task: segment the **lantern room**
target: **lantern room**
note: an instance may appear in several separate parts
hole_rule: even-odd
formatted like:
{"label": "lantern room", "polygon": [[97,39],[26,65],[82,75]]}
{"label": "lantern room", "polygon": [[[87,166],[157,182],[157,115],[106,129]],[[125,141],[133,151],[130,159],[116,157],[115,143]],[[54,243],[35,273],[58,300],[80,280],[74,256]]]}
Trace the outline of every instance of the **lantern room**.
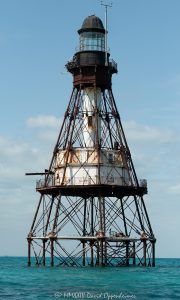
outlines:
{"label": "lantern room", "polygon": [[78,32],[80,36],[80,51],[100,51],[104,52],[105,50],[105,30],[102,22],[99,18],[94,15],[87,17],[84,21],[80,30],[78,30]]}

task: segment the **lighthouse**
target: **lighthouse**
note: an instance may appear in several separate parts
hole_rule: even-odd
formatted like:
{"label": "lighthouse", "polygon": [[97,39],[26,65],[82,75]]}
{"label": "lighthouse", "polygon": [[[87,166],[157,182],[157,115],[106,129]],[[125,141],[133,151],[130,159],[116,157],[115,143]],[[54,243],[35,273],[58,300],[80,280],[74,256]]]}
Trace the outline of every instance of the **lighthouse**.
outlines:
{"label": "lighthouse", "polygon": [[75,90],[79,92],[77,98],[78,104],[76,107],[78,111],[76,123],[81,126],[78,135],[79,143],[73,143],[73,151],[69,152],[69,157],[65,166],[62,163],[65,158],[65,153],[67,153],[67,145],[64,146],[64,150],[60,149],[57,153],[57,161],[55,173],[55,184],[75,185],[106,184],[110,184],[114,183],[123,185],[123,180],[126,185],[131,185],[131,177],[129,173],[128,167],[125,161],[123,163],[123,156],[120,152],[121,143],[112,136],[113,132],[111,131],[109,107],[110,103],[106,99],[105,91],[111,91],[111,77],[113,73],[117,73],[117,66],[115,62],[109,59],[109,54],[107,65],[105,63],[105,30],[101,20],[95,16],[89,16],[83,23],[81,28],[78,32],[80,36],[80,45],[79,50],[74,56],[72,60],[66,66],[69,72],[73,73],[74,85]]}
{"label": "lighthouse", "polygon": [[84,20],[81,27],[78,31],[79,37],[79,48],[71,60],[67,62],[66,67],[73,77],[73,88],[54,149],[49,167],[44,173],[39,173],[45,177],[37,181],[36,189],[40,195],[39,201],[28,236],[28,265],[31,266],[31,256],[34,251],[37,265],[46,265],[50,256],[49,265],[72,266],[127,266],[132,265],[155,266],[155,238],[143,197],[147,192],[147,183],[145,179],[138,179],[132,159],[112,90],[112,75],[118,72],[116,62],[111,58],[106,46],[107,33],[100,18],[92,14]]}

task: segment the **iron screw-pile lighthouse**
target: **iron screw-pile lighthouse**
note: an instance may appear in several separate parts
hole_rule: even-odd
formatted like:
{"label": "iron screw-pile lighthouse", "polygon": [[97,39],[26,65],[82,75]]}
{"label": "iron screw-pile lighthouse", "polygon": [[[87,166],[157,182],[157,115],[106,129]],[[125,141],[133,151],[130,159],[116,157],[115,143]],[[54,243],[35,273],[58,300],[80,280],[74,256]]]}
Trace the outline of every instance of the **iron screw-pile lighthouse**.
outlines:
{"label": "iron screw-pile lighthouse", "polygon": [[80,36],[80,49],[66,65],[67,70],[73,75],[73,89],[49,167],[44,173],[45,178],[37,182],[36,190],[40,193],[40,198],[28,238],[28,265],[31,265],[31,256],[35,256],[37,265],[86,266],[127,266],[132,265],[155,266],[155,239],[143,198],[147,191],[146,180],[138,180],[136,174],[112,91],[111,79],[113,74],[117,72],[117,64],[110,57],[105,48],[105,38],[106,32],[100,19],[93,15],[86,18],[78,32]]}

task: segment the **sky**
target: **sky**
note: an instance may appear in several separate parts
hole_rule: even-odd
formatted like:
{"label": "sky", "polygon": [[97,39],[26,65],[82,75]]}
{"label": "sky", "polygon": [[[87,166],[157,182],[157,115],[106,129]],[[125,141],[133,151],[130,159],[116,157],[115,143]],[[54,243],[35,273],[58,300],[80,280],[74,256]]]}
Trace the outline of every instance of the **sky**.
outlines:
{"label": "sky", "polygon": [[[36,177],[25,177],[25,172],[40,172],[48,167],[60,128],[61,121],[72,91],[72,76],[65,70],[65,65],[72,57],[78,46],[79,38],[77,31],[86,17],[95,14],[104,21],[104,9],[98,0],[68,0],[64,1],[56,0],[0,0],[0,229],[1,233],[0,248],[0,255],[6,255],[27,256],[26,236],[29,231],[39,198],[39,194],[35,191]],[[118,74],[113,76],[113,92],[121,118],[127,139],[132,155],[138,178],[146,178],[148,182],[148,195],[144,198],[153,229],[157,239],[156,250],[156,257],[180,257],[180,242],[179,238],[180,218],[180,113],[180,0],[113,0],[113,5],[108,11],[108,44],[111,56],[118,64]]]}

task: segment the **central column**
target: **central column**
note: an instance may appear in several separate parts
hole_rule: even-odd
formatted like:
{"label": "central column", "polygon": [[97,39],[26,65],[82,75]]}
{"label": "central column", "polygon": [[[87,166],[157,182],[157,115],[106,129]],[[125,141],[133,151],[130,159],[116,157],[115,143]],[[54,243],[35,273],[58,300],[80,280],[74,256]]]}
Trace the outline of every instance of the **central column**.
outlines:
{"label": "central column", "polygon": [[[84,87],[83,104],[83,117],[84,121],[83,136],[84,140],[83,141],[83,147],[86,148],[93,148],[95,147],[96,137],[96,129],[95,110],[95,97],[97,100],[97,107],[100,112],[101,108],[101,90],[100,88],[90,87],[86,87],[85,89]],[[101,129],[101,119],[102,118],[98,117],[98,131],[100,137]]]}

